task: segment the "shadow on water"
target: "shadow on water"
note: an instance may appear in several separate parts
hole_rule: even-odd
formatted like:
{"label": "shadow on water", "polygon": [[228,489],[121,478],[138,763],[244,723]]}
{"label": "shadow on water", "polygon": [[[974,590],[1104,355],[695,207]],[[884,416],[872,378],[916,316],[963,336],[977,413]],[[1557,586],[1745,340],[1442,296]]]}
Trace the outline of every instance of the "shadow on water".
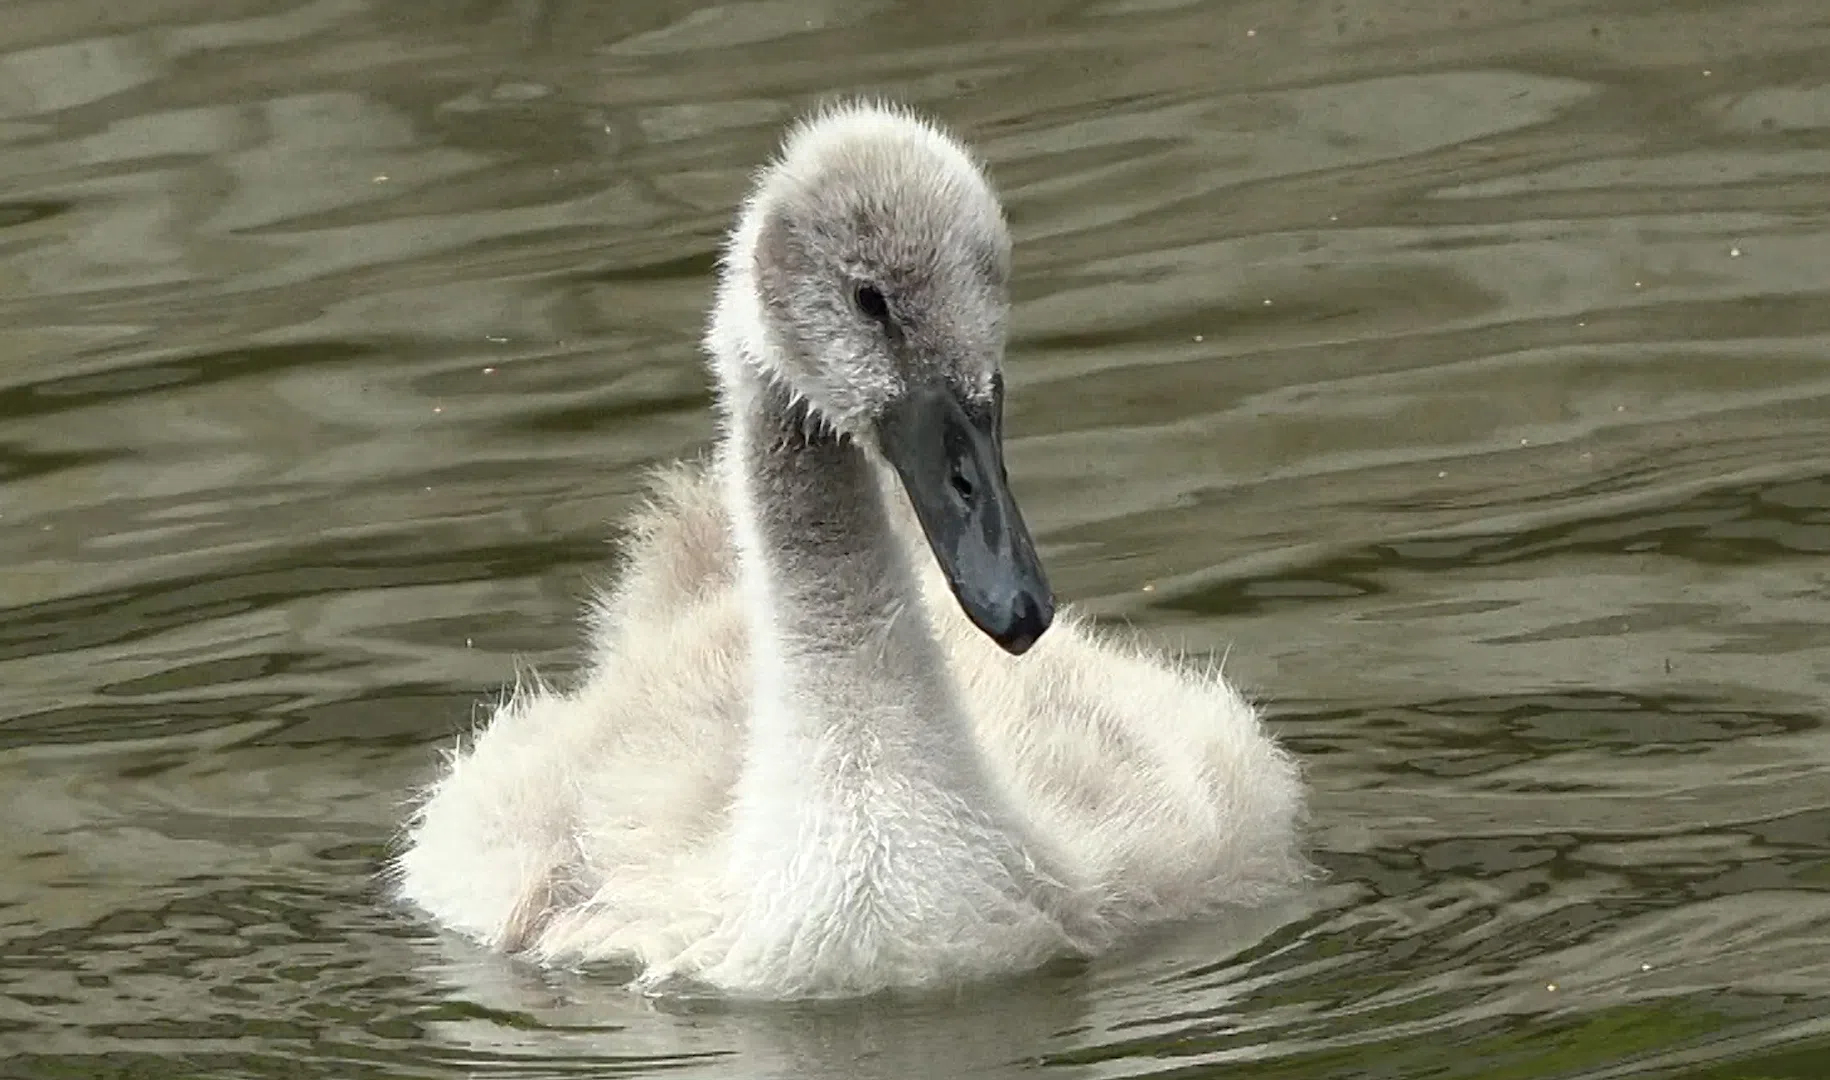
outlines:
{"label": "shadow on water", "polygon": [[[0,1073],[9,1076],[1002,1076],[1817,1079],[1830,1073],[1830,571],[1830,262],[1823,194],[1830,161],[1829,25],[1815,0],[1682,5],[1590,0],[1484,5],[1033,0],[1001,5],[458,0],[403,9],[356,0],[180,0],[141,8],[68,0],[13,5],[0,23],[0,865]],[[611,973],[546,973],[448,941],[387,895],[391,839],[441,750],[530,666],[561,680],[580,661],[579,602],[613,571],[617,525],[650,465],[702,449],[713,428],[697,343],[722,228],[784,121],[826,94],[882,92],[932,109],[972,138],[1007,195],[1018,250],[1010,376],[1011,476],[1064,597],[1227,665],[1308,766],[1318,882],[1289,904],[1171,931],[1097,963],[943,997],[777,1010],[642,1002]]]}

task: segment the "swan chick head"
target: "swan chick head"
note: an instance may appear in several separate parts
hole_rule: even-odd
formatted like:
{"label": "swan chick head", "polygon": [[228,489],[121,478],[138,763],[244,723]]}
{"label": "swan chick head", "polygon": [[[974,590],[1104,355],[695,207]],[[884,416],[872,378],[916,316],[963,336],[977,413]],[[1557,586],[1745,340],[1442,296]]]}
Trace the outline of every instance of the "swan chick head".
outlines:
{"label": "swan chick head", "polygon": [[727,290],[734,285],[755,299],[746,355],[806,402],[817,418],[841,434],[866,438],[883,409],[912,388],[942,384],[964,399],[992,406],[1005,342],[1010,243],[1000,204],[981,168],[961,145],[933,125],[896,107],[854,102],[821,111],[791,128],[777,159],[763,171],[743,214],[726,262]]}
{"label": "swan chick head", "polygon": [[978,626],[1013,654],[1027,650],[1052,621],[1053,601],[1025,524],[1006,483],[1002,448],[1003,358],[1007,328],[1010,240],[1000,203],[983,171],[962,145],[933,125],[895,107],[853,102],[820,112],[791,130],[777,159],[762,171],[728,249],[710,344],[720,363],[750,364],[804,407],[812,424],[858,442],[897,474],[956,598]]}

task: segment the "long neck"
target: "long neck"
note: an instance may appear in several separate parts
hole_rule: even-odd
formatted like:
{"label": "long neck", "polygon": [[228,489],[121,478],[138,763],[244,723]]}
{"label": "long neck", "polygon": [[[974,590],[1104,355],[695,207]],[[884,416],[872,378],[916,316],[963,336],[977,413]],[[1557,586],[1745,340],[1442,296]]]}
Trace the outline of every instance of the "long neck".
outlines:
{"label": "long neck", "polygon": [[965,721],[922,605],[919,585],[883,504],[877,471],[860,446],[809,425],[805,409],[743,364],[731,364],[724,371],[729,427],[720,465],[735,506],[739,554],[753,654],[752,768],[819,769],[822,784],[879,783],[889,773],[951,786],[976,780]]}
{"label": "long neck", "polygon": [[720,970],[787,986],[874,988],[915,974],[982,968],[986,954],[1020,941],[1051,951],[1066,941],[1052,911],[1063,902],[1051,855],[1032,844],[980,758],[973,731],[930,628],[905,542],[893,531],[877,466],[860,447],[808,424],[805,409],[756,372],[743,334],[761,322],[732,317],[744,309],[722,301],[708,338],[716,359],[726,423],[718,464],[731,508],[750,644],[751,673],[745,758],[732,803],[723,886],[731,891],[712,953]]}

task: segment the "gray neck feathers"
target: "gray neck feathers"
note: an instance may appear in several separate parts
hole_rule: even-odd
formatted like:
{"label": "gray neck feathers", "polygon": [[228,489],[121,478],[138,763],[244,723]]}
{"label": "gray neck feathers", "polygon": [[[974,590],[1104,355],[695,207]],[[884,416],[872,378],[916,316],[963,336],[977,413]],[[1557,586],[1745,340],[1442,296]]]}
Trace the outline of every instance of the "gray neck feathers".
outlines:
{"label": "gray neck feathers", "polygon": [[[882,768],[921,775],[951,788],[977,779],[960,750],[967,733],[957,697],[923,608],[917,581],[883,503],[876,467],[859,446],[810,421],[805,407],[743,363],[725,365],[729,430],[722,464],[740,516],[738,535],[755,668],[752,743],[776,742],[767,755],[754,745],[751,761],[842,760],[869,773]],[[968,774],[948,776],[964,765]]]}

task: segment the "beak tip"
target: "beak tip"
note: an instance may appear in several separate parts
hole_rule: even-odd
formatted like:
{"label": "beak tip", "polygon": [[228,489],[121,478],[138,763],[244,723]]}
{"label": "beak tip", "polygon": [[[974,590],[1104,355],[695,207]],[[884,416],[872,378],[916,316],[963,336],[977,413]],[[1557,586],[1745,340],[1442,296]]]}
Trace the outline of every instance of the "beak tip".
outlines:
{"label": "beak tip", "polygon": [[1003,648],[1012,655],[1021,656],[1032,648],[1052,623],[1054,612],[1052,598],[1024,592],[1017,597],[1008,622],[989,635]]}

